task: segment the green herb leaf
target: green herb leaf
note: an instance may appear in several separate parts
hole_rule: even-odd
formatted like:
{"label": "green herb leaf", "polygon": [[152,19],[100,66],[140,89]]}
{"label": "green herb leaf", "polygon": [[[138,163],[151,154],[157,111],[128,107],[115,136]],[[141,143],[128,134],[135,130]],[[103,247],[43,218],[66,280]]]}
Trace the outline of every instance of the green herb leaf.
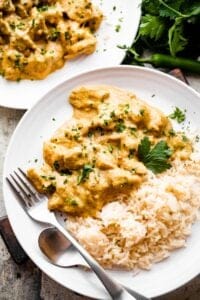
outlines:
{"label": "green herb leaf", "polygon": [[192,17],[192,16],[196,16],[200,15],[200,8],[199,1],[198,3],[194,3],[194,4],[190,6],[186,12],[187,14],[189,11],[189,16]]}
{"label": "green herb leaf", "polygon": [[165,21],[164,19],[159,17],[160,16],[153,16],[148,14],[142,17],[140,27],[139,34],[142,36],[150,37],[150,38],[155,40],[156,41],[161,38],[165,30]]}
{"label": "green herb leaf", "polygon": [[154,15],[159,15],[159,13],[160,5],[159,0],[143,0],[142,3],[142,9],[144,13],[146,13]]}
{"label": "green herb leaf", "polygon": [[176,136],[176,134],[174,130],[172,129],[170,129],[168,133],[170,137],[171,136]]}
{"label": "green herb leaf", "polygon": [[[199,0],[150,0],[142,0],[142,16],[138,33],[132,46],[133,47],[120,46],[119,48],[127,50],[127,54],[123,64],[130,64],[143,65],[148,62],[156,67],[170,67],[168,68],[177,67],[194,72],[199,73],[198,64],[196,65],[198,60],[200,47],[199,42],[200,7]],[[187,58],[187,62],[172,59],[179,54],[181,59],[183,57]],[[149,51],[154,55],[146,57],[145,53]],[[165,58],[162,55],[169,55],[173,57]],[[194,67],[194,62],[196,66]]]}
{"label": "green herb leaf", "polygon": [[83,182],[87,179],[88,179],[90,172],[94,171],[93,170],[93,168],[90,164],[86,164],[82,167],[84,168],[81,170],[80,176],[79,174],[77,183],[78,185],[82,182]]}
{"label": "green herb leaf", "polygon": [[175,107],[175,109],[173,113],[169,115],[170,118],[176,120],[179,124],[183,122],[184,122],[186,117],[184,112],[182,111],[177,107]]}
{"label": "green herb leaf", "polygon": [[146,157],[150,151],[150,148],[151,144],[148,137],[144,137],[141,141],[138,147],[138,155],[140,160],[143,161],[144,161]]}
{"label": "green herb leaf", "polygon": [[171,167],[171,163],[168,163],[168,158],[172,155],[172,151],[169,147],[165,141],[161,141],[156,144],[153,148],[151,148],[151,144],[148,137],[144,137],[141,141],[138,147],[138,154],[139,160],[143,162],[146,167],[156,174],[161,173],[165,171]]}
{"label": "green herb leaf", "polygon": [[119,24],[115,26],[115,31],[118,32],[121,30],[121,25]]}
{"label": "green herb leaf", "polygon": [[39,12],[43,12],[48,10],[49,8],[49,6],[47,5],[42,5],[44,6],[37,7],[37,9]]}
{"label": "green herb leaf", "polygon": [[129,149],[128,159],[129,158],[130,159],[134,157],[135,153],[135,149]]}
{"label": "green herb leaf", "polygon": [[74,207],[78,206],[78,202],[74,199],[70,197],[67,198],[63,201],[68,205],[74,206]]}
{"label": "green herb leaf", "polygon": [[108,147],[107,147],[109,152],[112,153],[113,153],[114,147],[113,149],[113,145],[109,144],[108,143]]}
{"label": "green herb leaf", "polygon": [[51,183],[51,184],[47,186],[43,186],[43,191],[48,194],[53,194],[56,190],[56,184],[55,183]]}
{"label": "green herb leaf", "polygon": [[171,19],[176,19],[176,17],[183,17],[184,15],[180,12],[182,4],[186,1],[184,0],[175,0],[177,1],[171,0],[166,1],[160,0],[159,0],[160,4],[160,8],[159,15],[163,17],[169,17]]}
{"label": "green herb leaf", "polygon": [[56,41],[60,36],[60,31],[56,28],[52,28],[50,34],[49,39],[52,41]]}
{"label": "green herb leaf", "polygon": [[187,40],[183,35],[183,27],[182,18],[177,18],[173,26],[169,29],[168,36],[170,52],[171,55],[174,56],[179,52],[183,50],[187,44],[188,41]]}
{"label": "green herb leaf", "polygon": [[115,129],[117,132],[122,133],[126,128],[126,126],[122,120],[118,121],[117,125],[116,123]]}
{"label": "green herb leaf", "polygon": [[65,40],[69,41],[71,39],[71,35],[70,32],[66,31],[64,34],[65,36]]}

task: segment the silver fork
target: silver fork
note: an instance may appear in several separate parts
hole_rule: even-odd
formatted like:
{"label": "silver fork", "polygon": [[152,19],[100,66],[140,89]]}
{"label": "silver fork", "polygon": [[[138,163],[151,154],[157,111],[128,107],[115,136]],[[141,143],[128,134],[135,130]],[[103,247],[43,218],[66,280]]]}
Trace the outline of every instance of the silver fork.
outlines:
{"label": "silver fork", "polygon": [[[136,299],[133,295],[137,295],[137,293],[128,291],[127,289],[123,287],[106,273],[106,272],[97,262],[79,243],[57,220],[55,214],[47,209],[47,200],[48,200],[46,196],[37,192],[28,179],[26,175],[22,169],[18,168],[18,170],[9,175],[6,179],[19,200],[22,207],[29,217],[35,221],[45,223],[49,225],[52,225],[58,229],[72,244],[85,260],[105,287],[112,299],[119,300],[130,300]],[[140,299],[146,299],[145,297],[139,296]]]}

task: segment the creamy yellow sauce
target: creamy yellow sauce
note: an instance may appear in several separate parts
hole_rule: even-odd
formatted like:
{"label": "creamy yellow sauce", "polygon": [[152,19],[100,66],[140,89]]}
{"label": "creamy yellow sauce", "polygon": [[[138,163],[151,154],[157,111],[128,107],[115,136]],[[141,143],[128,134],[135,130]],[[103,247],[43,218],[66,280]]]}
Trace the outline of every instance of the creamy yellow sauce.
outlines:
{"label": "creamy yellow sauce", "polygon": [[15,1],[9,0],[0,0],[0,74],[9,80],[32,79],[43,79],[50,73],[62,67],[66,61],[83,54],[89,55],[94,52],[96,45],[96,38],[94,34],[99,27],[103,16],[100,10],[92,4],[90,0],[49,0],[45,1],[37,0],[19,0]]}
{"label": "creamy yellow sauce", "polygon": [[162,112],[139,99],[132,93],[115,87],[105,86],[83,86],[73,90],[68,98],[73,108],[73,117],[57,130],[50,140],[45,142],[43,149],[44,164],[39,168],[28,169],[28,176],[39,192],[46,193],[49,197],[49,209],[62,211],[76,215],[95,215],[96,211],[101,209],[105,203],[120,199],[127,199],[132,191],[140,186],[146,180],[147,168],[138,158],[138,146],[144,137],[148,137],[152,145],[164,140],[172,150],[170,161],[176,159],[185,160],[189,158],[192,150],[190,141],[181,134],[174,132],[170,121]]}

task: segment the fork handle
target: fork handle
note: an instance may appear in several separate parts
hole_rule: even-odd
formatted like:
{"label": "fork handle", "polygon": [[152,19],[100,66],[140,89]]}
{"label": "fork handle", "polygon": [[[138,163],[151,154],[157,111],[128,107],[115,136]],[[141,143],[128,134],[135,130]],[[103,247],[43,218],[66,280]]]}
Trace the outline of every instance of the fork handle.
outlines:
{"label": "fork handle", "polygon": [[112,299],[119,300],[124,300],[132,299],[137,299],[134,297],[126,290],[119,284],[109,276],[106,272],[90,254],[86,251],[72,235],[57,222],[54,225],[72,244],[80,254],[85,260],[103,284],[106,289],[112,298]]}
{"label": "fork handle", "polygon": [[5,216],[0,218],[0,235],[4,241],[5,244],[12,258],[15,262],[15,263],[20,265],[26,262],[29,258],[22,248],[15,236],[7,216]]}

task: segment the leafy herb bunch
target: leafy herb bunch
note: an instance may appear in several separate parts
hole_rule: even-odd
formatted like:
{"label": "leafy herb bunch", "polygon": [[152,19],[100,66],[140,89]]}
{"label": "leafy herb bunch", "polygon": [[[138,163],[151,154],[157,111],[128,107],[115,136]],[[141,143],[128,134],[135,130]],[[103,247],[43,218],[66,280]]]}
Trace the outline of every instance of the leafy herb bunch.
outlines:
{"label": "leafy herb bunch", "polygon": [[[142,15],[138,33],[132,48],[127,49],[125,46],[120,47],[128,50],[128,54],[124,63],[137,63],[149,62],[154,64],[154,61],[145,61],[140,58],[143,53],[147,49],[154,53],[166,54],[176,59],[177,53],[180,58],[184,57],[187,59],[196,59],[200,54],[200,36],[199,32],[200,28],[200,0],[142,0]],[[199,70],[197,65],[197,71]]]}

